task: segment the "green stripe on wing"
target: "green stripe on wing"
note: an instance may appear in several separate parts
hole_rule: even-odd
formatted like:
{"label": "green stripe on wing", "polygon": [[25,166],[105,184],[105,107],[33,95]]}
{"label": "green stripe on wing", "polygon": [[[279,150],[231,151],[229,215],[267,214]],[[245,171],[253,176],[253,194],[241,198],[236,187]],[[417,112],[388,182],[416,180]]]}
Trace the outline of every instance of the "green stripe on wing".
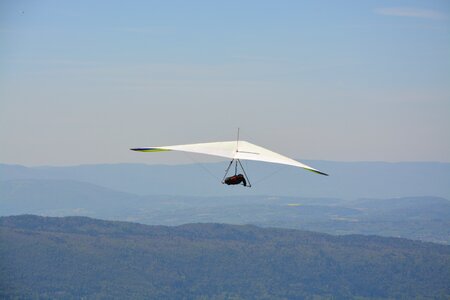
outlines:
{"label": "green stripe on wing", "polygon": [[328,176],[329,176],[329,174],[319,171],[318,170],[305,168],[307,170],[321,175]]}
{"label": "green stripe on wing", "polygon": [[171,151],[170,149],[160,148],[131,148],[130,150],[134,151],[145,152],[160,152]]}

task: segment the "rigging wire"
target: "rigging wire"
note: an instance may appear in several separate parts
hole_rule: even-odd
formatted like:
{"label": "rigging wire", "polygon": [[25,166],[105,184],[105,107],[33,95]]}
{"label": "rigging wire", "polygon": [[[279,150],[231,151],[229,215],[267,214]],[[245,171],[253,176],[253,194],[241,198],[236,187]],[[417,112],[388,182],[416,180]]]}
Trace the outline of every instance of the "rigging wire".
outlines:
{"label": "rigging wire", "polygon": [[256,184],[264,181],[275,175],[281,171],[281,170],[285,168],[285,166],[281,166],[274,171],[265,176],[260,179],[259,179],[254,183]]}
{"label": "rigging wire", "polygon": [[207,168],[200,162],[193,158],[194,157],[187,152],[182,152],[197,165],[202,169],[207,172],[210,176],[214,178],[218,181],[220,181],[220,178],[219,178],[212,172]]}

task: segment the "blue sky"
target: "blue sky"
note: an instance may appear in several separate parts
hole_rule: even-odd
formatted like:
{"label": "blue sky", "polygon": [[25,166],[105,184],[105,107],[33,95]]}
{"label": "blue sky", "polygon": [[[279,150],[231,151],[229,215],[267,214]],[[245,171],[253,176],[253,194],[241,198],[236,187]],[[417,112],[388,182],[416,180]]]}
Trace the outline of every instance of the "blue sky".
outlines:
{"label": "blue sky", "polygon": [[153,146],[234,139],[237,127],[241,127],[244,139],[296,158],[347,161],[450,161],[450,3],[446,1],[391,1],[41,1],[2,1],[0,8],[0,162],[30,165],[64,165],[88,163],[138,162],[157,163],[185,162],[186,157],[174,155],[141,156],[126,149],[136,146]]}

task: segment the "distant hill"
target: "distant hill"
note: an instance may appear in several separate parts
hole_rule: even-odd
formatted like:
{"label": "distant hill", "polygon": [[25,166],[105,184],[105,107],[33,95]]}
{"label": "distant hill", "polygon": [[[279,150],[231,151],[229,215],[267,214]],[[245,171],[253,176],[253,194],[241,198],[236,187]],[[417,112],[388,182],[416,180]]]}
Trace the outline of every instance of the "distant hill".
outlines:
{"label": "distant hill", "polygon": [[81,181],[125,192],[142,195],[218,196],[243,195],[263,195],[301,197],[317,197],[351,199],[366,198],[387,198],[417,196],[434,196],[450,199],[450,163],[414,162],[406,163],[304,161],[313,166],[330,173],[329,177],[318,175],[298,168],[254,162],[245,162],[246,167],[253,185],[251,189],[225,186],[220,183],[227,163],[190,164],[173,166],[163,165],[128,164],[94,165],[86,165],[66,167],[28,167],[0,164],[0,180],[33,179],[49,179]]}
{"label": "distant hill", "polygon": [[0,299],[45,299],[49,298],[66,299],[310,299],[448,299],[450,295],[450,246],[418,242],[403,239],[353,235],[339,237],[303,231],[216,224],[193,224],[176,227],[150,226],[131,223],[103,221],[82,217],[53,218],[24,215],[0,218]]}
{"label": "distant hill", "polygon": [[[45,215],[78,215],[115,218],[125,214],[134,212],[139,201],[139,197],[129,193],[121,192],[87,183],[67,180],[39,180],[28,179],[22,180],[0,181],[0,207],[1,215],[6,215],[26,213],[31,213]],[[132,209],[127,209],[127,207],[132,207]]]}
{"label": "distant hill", "polygon": [[450,244],[450,201],[437,197],[409,197],[386,199],[362,199],[350,201],[332,198],[284,197],[262,196],[232,196],[224,197],[166,196],[162,195],[142,196],[121,192],[87,183],[65,180],[29,180],[20,180],[0,181],[0,215],[35,214],[46,216],[70,216],[77,215],[112,220],[133,221],[153,225],[176,225],[199,222],[216,222],[234,224],[252,224],[265,227],[275,227],[311,230],[334,234],[372,234],[399,237]]}

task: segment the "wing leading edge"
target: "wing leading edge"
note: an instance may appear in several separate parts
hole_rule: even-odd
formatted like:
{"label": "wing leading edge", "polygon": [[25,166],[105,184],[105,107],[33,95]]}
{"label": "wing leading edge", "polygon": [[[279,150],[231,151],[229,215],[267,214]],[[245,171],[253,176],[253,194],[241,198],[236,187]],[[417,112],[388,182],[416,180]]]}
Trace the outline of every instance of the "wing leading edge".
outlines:
{"label": "wing leading edge", "polygon": [[225,142],[203,143],[157,147],[133,148],[129,150],[144,152],[182,151],[217,156],[233,159],[246,160],[250,160],[289,165],[298,167],[323,175],[327,176],[329,175],[300,162],[264,148],[245,141],[229,141]]}

